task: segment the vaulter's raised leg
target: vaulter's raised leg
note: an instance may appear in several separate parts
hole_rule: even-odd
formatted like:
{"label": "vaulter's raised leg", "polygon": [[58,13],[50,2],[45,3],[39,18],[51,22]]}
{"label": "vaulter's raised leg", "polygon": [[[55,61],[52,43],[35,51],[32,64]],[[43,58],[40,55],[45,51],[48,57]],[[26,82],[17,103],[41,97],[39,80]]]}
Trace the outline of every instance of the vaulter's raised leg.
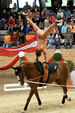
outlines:
{"label": "vaulter's raised leg", "polygon": [[46,38],[48,34],[49,35],[56,26],[57,25],[56,22],[54,23],[51,25],[49,25],[51,26],[44,31],[44,35]]}
{"label": "vaulter's raised leg", "polygon": [[33,28],[36,33],[38,29],[40,30],[38,26],[30,19],[26,16],[26,19]]}

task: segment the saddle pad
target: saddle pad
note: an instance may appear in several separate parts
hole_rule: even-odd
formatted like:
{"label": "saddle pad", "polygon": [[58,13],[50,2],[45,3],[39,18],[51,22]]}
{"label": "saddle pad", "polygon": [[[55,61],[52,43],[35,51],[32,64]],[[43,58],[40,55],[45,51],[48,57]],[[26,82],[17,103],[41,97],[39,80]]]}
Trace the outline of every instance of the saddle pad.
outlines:
{"label": "saddle pad", "polygon": [[58,64],[55,62],[51,62],[49,63],[48,64],[48,72],[49,74],[52,73],[56,72],[58,68]]}

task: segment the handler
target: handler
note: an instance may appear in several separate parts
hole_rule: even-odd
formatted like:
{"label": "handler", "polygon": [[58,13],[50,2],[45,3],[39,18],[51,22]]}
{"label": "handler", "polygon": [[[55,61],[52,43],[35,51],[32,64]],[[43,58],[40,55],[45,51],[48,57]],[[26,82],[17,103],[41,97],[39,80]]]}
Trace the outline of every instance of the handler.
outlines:
{"label": "handler", "polygon": [[38,36],[39,37],[36,49],[36,61],[38,61],[38,57],[41,56],[41,52],[42,54],[43,52],[45,61],[44,68],[44,73],[43,82],[46,82],[48,75],[48,70],[46,62],[47,63],[48,63],[47,58],[47,53],[46,48],[47,40],[46,39],[47,35],[49,35],[56,26],[58,21],[57,20],[54,24],[50,25],[50,27],[45,30],[42,30],[34,23],[33,22],[30,18],[29,19],[26,13],[25,15],[24,11],[22,14],[24,15],[26,19],[33,28],[33,29]]}

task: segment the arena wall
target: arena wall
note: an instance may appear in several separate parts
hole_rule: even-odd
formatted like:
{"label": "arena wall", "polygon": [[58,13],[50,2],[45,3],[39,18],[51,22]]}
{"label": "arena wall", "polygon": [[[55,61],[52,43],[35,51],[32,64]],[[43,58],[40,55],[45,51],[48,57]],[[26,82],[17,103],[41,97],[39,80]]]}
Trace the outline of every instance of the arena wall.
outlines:
{"label": "arena wall", "polygon": [[[74,63],[75,65],[75,50],[73,49],[61,49],[58,51],[61,51],[62,55],[65,60],[72,60]],[[17,55],[13,57],[4,56],[0,56],[0,67],[3,67],[7,65],[15,58],[16,58]],[[27,58],[29,62],[34,62],[36,57],[35,54],[36,53],[25,53],[25,57]],[[51,58],[56,50],[54,49],[51,49],[47,50],[48,61],[50,58]],[[38,59],[43,62],[44,60],[44,56],[43,55]],[[19,64],[19,60],[18,62],[13,66],[17,66]],[[5,71],[11,70],[12,69],[9,69]]]}

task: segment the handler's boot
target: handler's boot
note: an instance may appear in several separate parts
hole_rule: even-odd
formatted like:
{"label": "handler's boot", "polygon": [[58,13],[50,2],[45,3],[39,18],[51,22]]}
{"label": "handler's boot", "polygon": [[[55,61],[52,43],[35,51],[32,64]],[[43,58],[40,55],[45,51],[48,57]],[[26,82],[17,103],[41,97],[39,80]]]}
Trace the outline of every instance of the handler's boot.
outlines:
{"label": "handler's boot", "polygon": [[48,68],[47,64],[43,64],[44,68],[44,73],[43,82],[46,82],[48,77]]}

